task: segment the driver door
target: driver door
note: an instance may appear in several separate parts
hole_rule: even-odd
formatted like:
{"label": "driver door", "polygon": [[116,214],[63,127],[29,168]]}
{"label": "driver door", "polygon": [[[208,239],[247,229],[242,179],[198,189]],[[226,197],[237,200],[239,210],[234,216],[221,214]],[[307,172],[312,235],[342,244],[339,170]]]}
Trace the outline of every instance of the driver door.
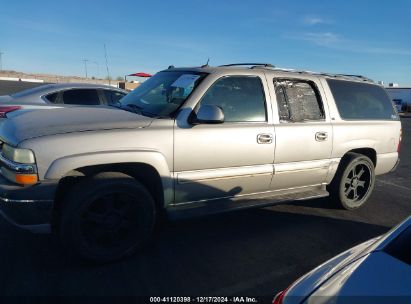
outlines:
{"label": "driver door", "polygon": [[273,171],[274,151],[275,145],[273,124],[269,122],[264,83],[259,76],[241,75],[243,76],[226,76],[216,80],[201,99],[195,110],[204,105],[214,105],[219,107],[223,110],[225,118],[224,123],[218,124],[202,124],[192,125],[187,120],[187,116],[181,115],[177,118],[174,133],[174,169],[175,191],[175,203],[183,203],[241,196],[265,191],[269,189]]}

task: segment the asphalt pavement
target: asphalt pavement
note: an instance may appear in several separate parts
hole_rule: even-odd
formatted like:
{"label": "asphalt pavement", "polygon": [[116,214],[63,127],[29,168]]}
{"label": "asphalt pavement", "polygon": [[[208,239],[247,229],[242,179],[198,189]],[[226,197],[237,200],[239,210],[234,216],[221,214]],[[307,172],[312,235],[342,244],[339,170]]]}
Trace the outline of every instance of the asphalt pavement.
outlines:
{"label": "asphalt pavement", "polygon": [[411,214],[411,177],[410,166],[411,144],[411,118],[403,118],[403,142],[400,153],[401,163],[396,172],[378,177],[375,189],[367,204],[359,210],[351,211],[333,209],[328,198],[293,203],[261,209],[254,209],[170,223],[163,226],[143,251],[127,259],[107,265],[96,265],[83,262],[69,256],[47,235],[35,235],[20,231],[0,219],[0,295],[49,296],[133,296],[137,295],[152,296],[210,296],[214,295],[271,296],[285,288],[300,276],[338,253],[359,243],[386,232]]}

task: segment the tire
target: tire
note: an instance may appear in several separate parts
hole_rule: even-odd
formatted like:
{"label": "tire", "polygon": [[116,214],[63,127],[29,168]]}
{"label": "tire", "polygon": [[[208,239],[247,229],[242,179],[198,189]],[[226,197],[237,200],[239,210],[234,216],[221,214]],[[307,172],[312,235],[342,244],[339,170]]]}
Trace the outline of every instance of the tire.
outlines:
{"label": "tire", "polygon": [[348,153],[342,160],[334,178],[331,183],[327,188],[330,194],[331,200],[340,208],[348,210],[358,209],[364,205],[373,191],[375,183],[375,171],[373,162],[365,155],[354,153]]}
{"label": "tire", "polygon": [[153,198],[144,186],[133,178],[123,173],[105,172],[85,179],[73,186],[63,203],[63,208],[60,220],[60,238],[64,246],[71,252],[86,259],[101,262],[107,262],[117,260],[132,254],[148,240],[154,227],[156,216],[156,210]]}

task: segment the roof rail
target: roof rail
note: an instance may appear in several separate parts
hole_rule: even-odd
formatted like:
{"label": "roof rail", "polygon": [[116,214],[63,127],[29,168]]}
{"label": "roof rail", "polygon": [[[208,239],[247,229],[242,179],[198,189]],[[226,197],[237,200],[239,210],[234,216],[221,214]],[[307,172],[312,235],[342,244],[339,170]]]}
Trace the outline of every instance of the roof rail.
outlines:
{"label": "roof rail", "polygon": [[266,67],[269,68],[271,70],[283,72],[289,72],[303,74],[309,74],[318,75],[322,75],[322,73],[318,72],[303,70],[298,70],[290,68],[286,68],[276,67],[272,66],[274,67]]}
{"label": "roof rail", "polygon": [[298,70],[285,68],[269,67],[266,67],[264,68],[268,68],[271,70],[284,72],[288,72],[302,74],[320,75],[323,76],[333,77],[338,78],[336,77],[347,78],[356,78],[361,80],[365,82],[370,82],[374,83],[374,80],[362,75],[346,74],[337,74],[318,72],[302,70]]}
{"label": "roof rail", "polygon": [[274,67],[274,65],[267,63],[234,63],[232,64],[221,65],[218,67],[223,67],[240,66],[251,66],[252,69],[255,66],[273,67]]}
{"label": "roof rail", "polygon": [[374,82],[373,80],[369,78],[362,75],[345,74],[335,74],[335,76],[348,77],[353,78],[357,78],[361,79],[365,81],[369,81]]}

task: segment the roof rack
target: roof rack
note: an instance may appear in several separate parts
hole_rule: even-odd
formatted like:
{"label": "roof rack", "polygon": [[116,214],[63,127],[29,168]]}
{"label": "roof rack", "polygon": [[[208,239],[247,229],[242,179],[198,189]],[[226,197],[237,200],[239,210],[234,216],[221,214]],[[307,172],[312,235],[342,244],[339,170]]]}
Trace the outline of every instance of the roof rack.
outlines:
{"label": "roof rack", "polygon": [[369,81],[374,82],[373,80],[369,78],[362,75],[345,74],[335,74],[335,76],[354,78],[358,78],[363,80],[365,81]]}
{"label": "roof rack", "polygon": [[285,72],[297,73],[301,74],[305,74],[318,75],[331,77],[338,78],[338,77],[345,78],[354,78],[359,79],[365,82],[370,82],[374,83],[374,80],[371,79],[367,77],[361,75],[347,74],[337,74],[318,72],[302,70],[298,70],[285,68],[280,68],[267,66],[263,66],[264,68],[268,68],[271,70]]}
{"label": "roof rack", "polygon": [[271,64],[267,63],[234,63],[232,64],[221,65],[218,67],[223,67],[240,66],[251,66],[251,68],[253,68],[257,66],[269,67],[273,67],[274,68],[275,66]]}

